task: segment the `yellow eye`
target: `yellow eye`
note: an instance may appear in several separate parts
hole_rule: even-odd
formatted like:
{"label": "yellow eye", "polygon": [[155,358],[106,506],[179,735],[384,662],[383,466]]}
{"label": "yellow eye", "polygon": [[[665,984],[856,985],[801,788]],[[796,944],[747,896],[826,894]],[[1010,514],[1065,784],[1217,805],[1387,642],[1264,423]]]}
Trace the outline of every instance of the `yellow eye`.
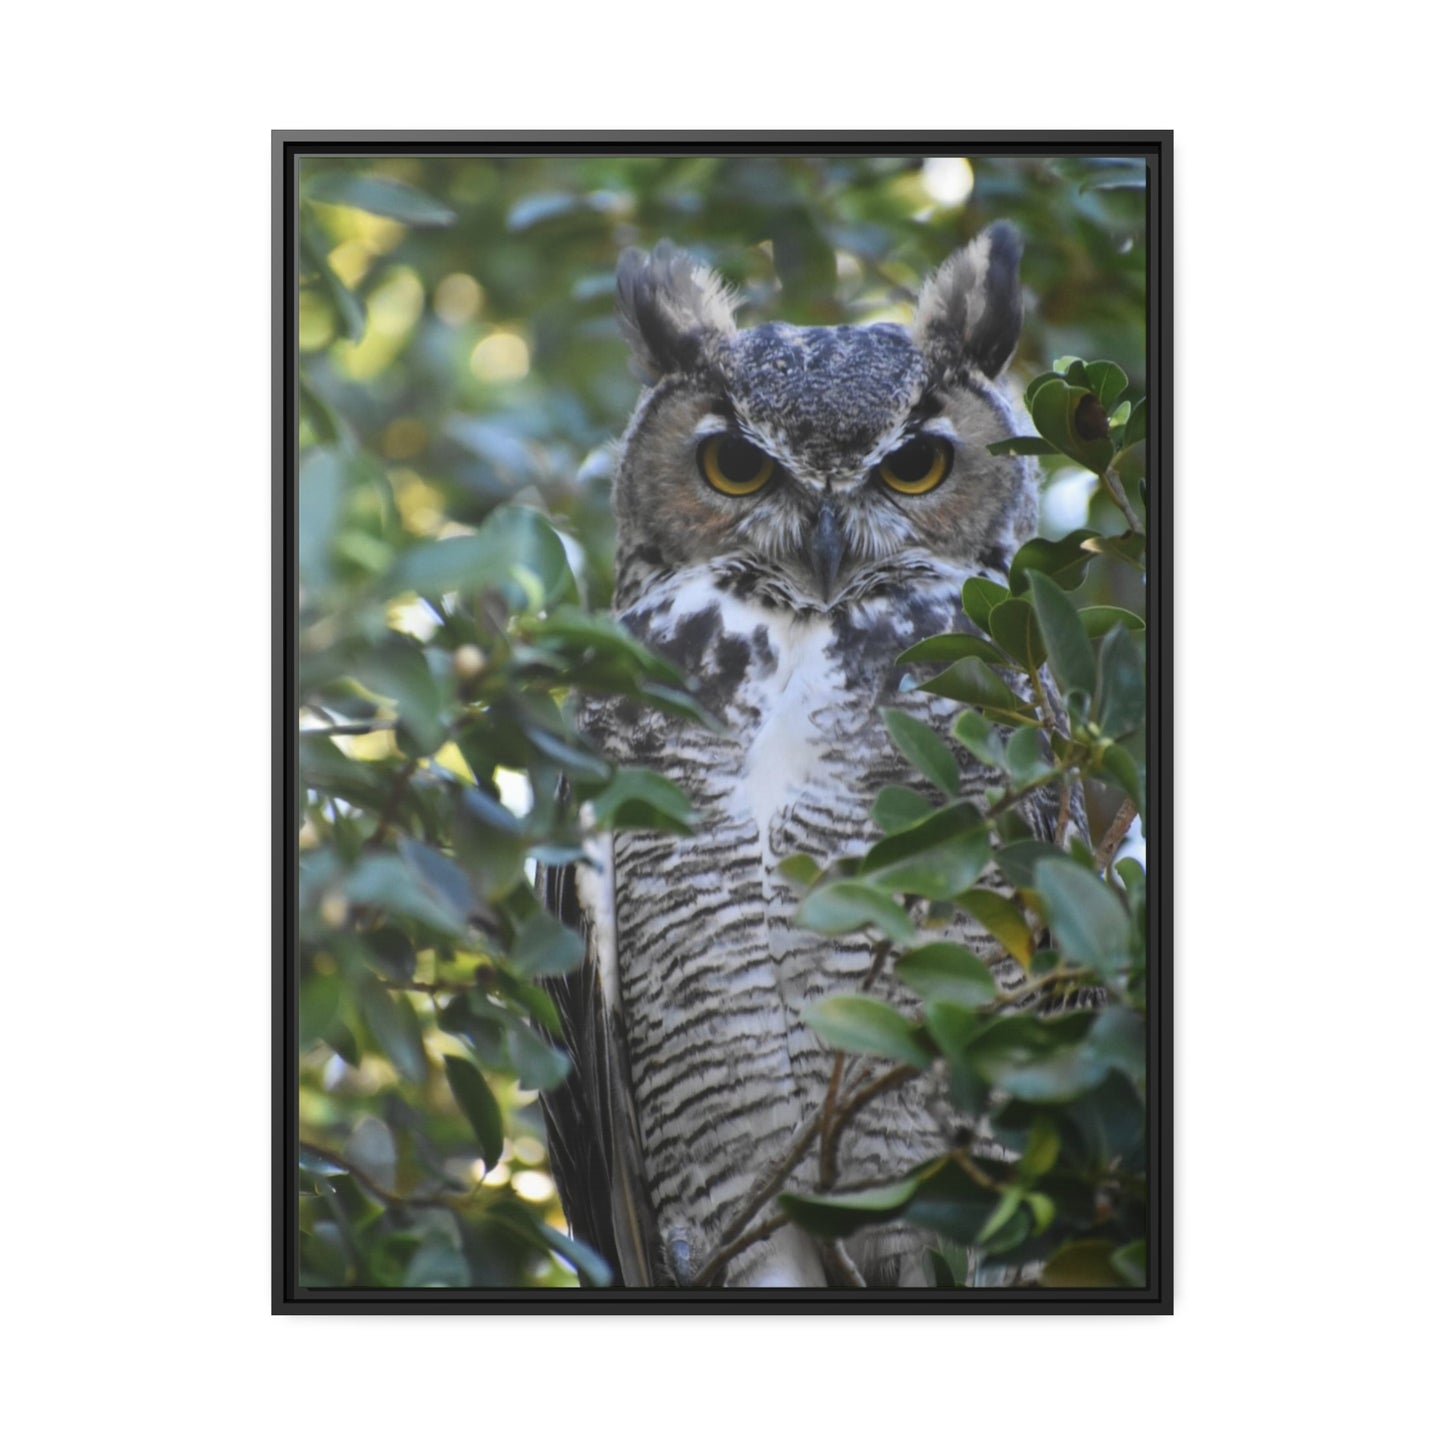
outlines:
{"label": "yellow eye", "polygon": [[909,495],[919,495],[930,491],[940,483],[950,470],[953,450],[946,441],[929,436],[916,436],[885,458],[878,468],[882,480],[895,491]]}
{"label": "yellow eye", "polygon": [[774,461],[758,448],[741,438],[727,432],[707,438],[698,450],[698,466],[705,480],[715,489],[729,496],[747,496],[760,490],[771,477],[774,467]]}

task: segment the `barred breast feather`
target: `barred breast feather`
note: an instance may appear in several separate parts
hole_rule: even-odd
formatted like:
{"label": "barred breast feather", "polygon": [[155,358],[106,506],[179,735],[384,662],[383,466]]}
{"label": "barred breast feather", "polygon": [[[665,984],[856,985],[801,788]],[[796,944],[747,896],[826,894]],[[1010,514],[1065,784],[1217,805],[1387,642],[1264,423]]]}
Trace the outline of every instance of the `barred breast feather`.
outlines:
{"label": "barred breast feather", "polygon": [[[786,593],[786,583],[725,562],[684,569],[652,584],[621,620],[698,682],[703,702],[725,725],[722,734],[616,700],[592,706],[584,725],[615,763],[657,770],[686,791],[700,818],[691,838],[634,831],[612,839],[608,868],[591,870],[588,917],[597,977],[612,995],[608,1015],[635,1130],[633,1176],[647,1216],[648,1278],[687,1284],[715,1249],[732,1216],[824,1098],[833,1056],[800,1018],[804,1005],[828,994],[856,989],[871,960],[866,939],[827,940],[793,926],[798,894],[777,869],[779,859],[801,850],[823,859],[864,851],[879,833],[869,811],[882,785],[901,782],[929,791],[889,743],[878,709],[899,706],[945,726],[956,704],[918,691],[901,691],[897,655],[915,640],[959,626],[960,571],[927,556],[896,558],[876,577],[861,576],[830,609]],[[865,1109],[845,1136],[840,1181],[844,1186],[896,1175],[946,1147],[946,1109],[926,1079]],[[731,1261],[728,1283],[824,1284],[824,1271],[811,1242],[787,1228]],[[897,1282],[922,1252],[908,1230],[885,1230],[863,1239],[858,1265],[879,1282]],[[962,754],[966,792],[994,780]],[[816,1182],[816,1160],[808,1158],[790,1182],[801,1189]],[[982,948],[985,940],[959,923],[951,935]],[[898,988],[885,977],[878,989],[887,998]]]}

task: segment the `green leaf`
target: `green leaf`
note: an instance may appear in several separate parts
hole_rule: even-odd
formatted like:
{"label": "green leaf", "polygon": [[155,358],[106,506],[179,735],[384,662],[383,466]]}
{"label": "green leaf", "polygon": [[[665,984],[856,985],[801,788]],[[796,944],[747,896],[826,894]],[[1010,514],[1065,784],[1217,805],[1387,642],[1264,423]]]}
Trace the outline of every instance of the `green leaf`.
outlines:
{"label": "green leaf", "polygon": [[587,199],[583,196],[561,191],[536,191],[522,197],[508,209],[505,227],[514,234],[524,232],[542,223],[570,215],[587,208]]}
{"label": "green leaf", "polygon": [[1122,858],[1116,863],[1115,868],[1126,889],[1132,913],[1138,918],[1143,918],[1147,905],[1147,880],[1145,871],[1136,858]]}
{"label": "green leaf", "polygon": [[298,1164],[302,1170],[319,1177],[333,1177],[350,1173],[346,1164],[319,1154],[302,1143],[299,1148]]}
{"label": "green leaf", "polygon": [[1092,471],[1101,474],[1107,470],[1115,452],[1108,433],[1107,414],[1099,398],[1087,387],[1068,383],[1063,380],[1051,380],[1040,386],[1033,394],[1030,406],[1031,415],[1038,432],[1061,451]]}
{"label": "green leaf", "polygon": [[885,785],[879,792],[871,811],[874,819],[885,832],[892,832],[906,827],[931,814],[934,809],[931,802],[913,789],[895,785]]}
{"label": "green leaf", "polygon": [[937,941],[913,950],[898,960],[894,970],[898,979],[928,1002],[946,1001],[968,1008],[975,1008],[992,1001],[997,992],[993,976],[987,967],[973,952],[961,945],[950,941]]}
{"label": "green leaf", "polygon": [[1028,541],[1018,550],[1010,566],[1009,583],[1011,593],[1019,597],[1029,589],[1029,572],[1044,572],[1065,590],[1074,590],[1083,580],[1089,564],[1099,545],[1098,534],[1086,529],[1078,529],[1059,540],[1050,540],[1036,537]]}
{"label": "green leaf", "polygon": [[1098,398],[1103,409],[1107,412],[1113,411],[1116,401],[1128,387],[1128,378],[1122,368],[1112,361],[1101,360],[1085,363],[1085,370],[1090,388]]}
{"label": "green leaf", "polygon": [[1024,1201],[1034,1217],[1033,1234],[1038,1235],[1044,1233],[1051,1225],[1056,1215],[1056,1207],[1052,1199],[1040,1192],[1029,1192],[1024,1195]]}
{"label": "green leaf", "polygon": [[847,934],[871,925],[894,943],[905,943],[912,938],[914,930],[908,915],[888,893],[863,883],[840,881],[823,885],[805,898],[796,915],[797,926],[828,936]]}
{"label": "green leaf", "polygon": [[1101,674],[1098,723],[1104,736],[1112,738],[1126,737],[1145,721],[1146,693],[1143,658],[1131,634],[1121,625],[1108,634],[1101,648],[1099,661]]}
{"label": "green leaf", "polygon": [[1022,597],[1008,599],[995,607],[990,617],[990,627],[994,637],[1005,650],[1028,670],[1035,671],[1046,661],[1047,653],[1043,635],[1030,602]]}
{"label": "green leaf", "polygon": [[1133,632],[1142,632],[1145,628],[1145,621],[1127,609],[1111,606],[1092,606],[1078,609],[1078,614],[1087,634],[1092,641],[1107,635],[1116,626],[1121,626]]}
{"label": "green leaf", "polygon": [[345,881],[346,894],[353,903],[375,908],[385,914],[407,918],[447,935],[458,937],[465,933],[468,921],[448,896],[438,890],[396,855],[377,853],[363,858]]}
{"label": "green leaf", "polygon": [[1148,426],[1147,400],[1142,398],[1133,404],[1121,444],[1121,449],[1130,447],[1146,439]]}
{"label": "green leaf", "polygon": [[802,1019],[832,1048],[880,1056],[925,1070],[932,1061],[932,1053],[918,1040],[916,1028],[899,1013],[881,1000],[863,995],[833,995],[808,1005],[802,1011]]}
{"label": "green leaf", "polygon": [[301,462],[298,488],[297,541],[298,577],[303,588],[314,589],[323,586],[329,581],[331,547],[342,516],[345,493],[345,468],[341,455],[329,448],[311,448]]}
{"label": "green leaf", "polygon": [[1135,759],[1126,748],[1115,743],[1105,751],[1102,762],[1104,769],[1125,792],[1138,809],[1142,817],[1146,815],[1146,792],[1144,775]]}
{"label": "green leaf", "polygon": [[[933,678],[920,684],[919,690],[1000,713],[1014,714],[1027,713],[1028,707],[985,663],[975,658],[967,658],[953,664]],[[956,767],[956,761],[949,750],[948,755]],[[956,791],[956,778],[954,786],[944,791]]]}
{"label": "green leaf", "polygon": [[443,1059],[448,1084],[459,1108],[469,1124],[477,1140],[485,1169],[489,1170],[500,1159],[504,1145],[504,1126],[500,1106],[479,1070],[468,1059],[448,1054]]}
{"label": "green leaf", "polygon": [[1013,787],[1021,790],[1032,786],[1054,770],[1054,760],[1041,729],[1021,726],[1010,736],[1006,751],[1006,767]]}
{"label": "green leaf", "polygon": [[1064,1244],[1044,1266],[1040,1280],[1043,1286],[1053,1288],[1084,1288],[1117,1287],[1122,1283],[1111,1263],[1116,1246],[1105,1240],[1079,1240]]}
{"label": "green leaf", "polygon": [[612,774],[610,765],[584,747],[560,738],[546,728],[524,724],[523,731],[527,739],[546,760],[575,780],[606,782]]}
{"label": "green leaf", "polygon": [[1063,690],[1093,696],[1096,672],[1093,649],[1072,602],[1060,587],[1043,572],[1031,572],[1029,576],[1034,605],[1047,650],[1051,671]]}
{"label": "green leaf", "polygon": [[498,971],[495,978],[495,986],[501,995],[522,1005],[533,1021],[554,1037],[560,1037],[562,1030],[561,1019],[555,1003],[544,987],[516,977],[505,971]]}
{"label": "green leaf", "polygon": [[1075,1037],[1081,1018],[1085,1027],[1089,1021],[1087,1015],[1076,1015],[1057,1021],[1043,1022],[1030,1015],[1012,1015],[989,1022],[971,1041],[968,1061],[990,1085],[1003,1089],[1017,1099],[1032,1104],[1066,1103],[1096,1087],[1108,1073],[1108,1065],[1096,1057],[1085,1040]]}
{"label": "green leaf", "polygon": [[779,1196],[779,1205],[787,1216],[813,1234],[828,1238],[841,1238],[866,1225],[876,1224],[897,1216],[905,1209],[929,1178],[937,1172],[944,1161],[934,1160],[896,1182],[860,1190],[822,1195],[784,1193]]}
{"label": "green leaf", "polygon": [[977,1236],[976,1244],[982,1245],[999,1234],[1013,1217],[1023,1199],[1023,1191],[1014,1186],[1004,1190],[995,1208],[988,1218]]}
{"label": "green leaf", "polygon": [[[1025,407],[1032,415],[1032,406],[1034,397],[1043,386],[1063,380],[1063,374],[1056,369],[1041,374],[1033,378],[1028,384],[1024,392],[1023,397]],[[1065,365],[1065,369],[1076,358],[1061,358]]]}
{"label": "green leaf", "polygon": [[1000,870],[1008,882],[1015,887],[1032,889],[1034,885],[1034,872],[1041,859],[1061,856],[1059,850],[1053,845],[1034,838],[1025,838],[1009,844],[999,849],[994,856]]}
{"label": "green leaf", "polygon": [[1059,454],[1059,447],[1041,437],[1033,436],[1019,436],[988,444],[987,449],[989,453],[996,456],[1015,455],[1042,456]]}
{"label": "green leaf", "polygon": [[1128,970],[1131,951],[1131,927],[1128,912],[1117,895],[1107,884],[1077,863],[1061,857],[1040,862],[1035,871],[1035,885],[1055,944],[1064,956],[1109,976]]}
{"label": "green leaf", "polygon": [[990,631],[989,620],[992,609],[1008,597],[1009,589],[984,577],[971,577],[963,584],[961,594],[962,606],[966,616],[985,633]]}
{"label": "green leaf", "polygon": [[900,753],[945,794],[954,795],[958,792],[960,777],[958,761],[949,746],[929,724],[900,710],[889,708],[882,711],[886,727]]}
{"label": "green leaf", "polygon": [[1145,1241],[1137,1240],[1114,1251],[1110,1256],[1110,1265],[1128,1287],[1143,1288],[1147,1285],[1147,1246]]}
{"label": "green leaf", "polygon": [[329,169],[309,179],[304,188],[306,199],[315,202],[345,206],[403,222],[414,227],[449,226],[457,220],[455,213],[446,206],[406,183],[384,177]]}
{"label": "green leaf", "polygon": [[1028,925],[1016,908],[1004,897],[987,889],[971,889],[960,897],[958,903],[993,935],[1018,962],[1027,966],[1032,952],[1032,936]]}
{"label": "green leaf", "polygon": [[392,591],[412,591],[434,598],[451,591],[473,592],[488,589],[501,594],[512,612],[537,611],[557,601],[576,597],[576,586],[562,541],[546,517],[535,509],[507,504],[494,509],[474,534],[423,542],[404,553],[388,579]]}
{"label": "green leaf", "polygon": [[973,1066],[969,1056],[969,1045],[983,1023],[972,1005],[967,1005],[947,997],[936,997],[925,1003],[923,1014],[924,1026],[948,1065],[950,1095],[954,1103],[966,1113],[979,1114],[987,1103],[988,1086]]}
{"label": "green leaf", "polygon": [[415,1251],[407,1261],[401,1285],[407,1288],[464,1288],[471,1283],[470,1269],[456,1241],[439,1232],[432,1231],[425,1234]]}
{"label": "green leaf", "polygon": [[582,1241],[569,1236],[539,1220],[534,1223],[539,1237],[551,1250],[568,1262],[588,1285],[594,1288],[608,1288],[612,1282],[612,1273],[606,1261],[588,1245]]}
{"label": "green leaf", "polygon": [[[976,1012],[978,1005],[947,996],[928,999],[923,1008],[923,1022],[926,1030],[951,1068],[967,1067],[972,1072],[972,1066],[968,1060],[968,1051],[972,1041],[987,1020]],[[960,989],[960,993],[973,993],[972,986]]]}
{"label": "green leaf", "polygon": [[971,804],[954,804],[884,838],[866,853],[860,872],[870,875],[868,881],[879,887],[936,900],[951,898],[974,882],[989,863],[990,850],[988,827],[980,825],[980,815]]}
{"label": "green leaf", "polygon": [[1089,1045],[1095,1057],[1105,1064],[1118,1070],[1142,1093],[1145,1082],[1147,1050],[1147,1031],[1144,1015],[1131,1008],[1116,1006],[1101,1011],[1089,1034]]}
{"label": "green leaf", "polygon": [[360,990],[362,1009],[368,1027],[381,1049],[404,1077],[417,1085],[426,1081],[427,1063],[419,1023],[409,1000],[404,994],[394,993],[375,981],[368,979]]}
{"label": "green leaf", "polygon": [[1031,1125],[1028,1143],[1016,1166],[1020,1177],[1031,1182],[1049,1173],[1058,1159],[1061,1143],[1058,1127],[1046,1116],[1039,1116]]}
{"label": "green leaf", "polygon": [[900,665],[918,662],[951,662],[966,658],[978,658],[990,663],[1001,665],[1006,661],[996,648],[983,639],[966,633],[942,633],[919,641],[900,654],[897,660]]}
{"label": "green leaf", "polygon": [[358,656],[352,668],[355,679],[370,691],[395,703],[400,720],[423,753],[431,753],[441,746],[446,735],[440,716],[443,706],[442,694],[420,647],[412,639],[390,632],[384,641]]}
{"label": "green leaf", "polygon": [[475,900],[469,881],[461,868],[439,851],[408,836],[398,838],[399,852],[408,869],[427,893],[450,911],[452,915],[465,920],[475,906]]}
{"label": "green leaf", "polygon": [[943,1253],[936,1249],[928,1249],[926,1255],[932,1270],[935,1288],[957,1288],[958,1284],[952,1267]]}
{"label": "green leaf", "polygon": [[517,1021],[508,1019],[509,1027],[507,1038],[509,1054],[521,1088],[543,1091],[556,1087],[569,1074],[570,1060],[564,1052],[548,1044],[529,1028]]}
{"label": "green leaf", "polygon": [[[497,899],[509,891],[521,875],[526,852],[524,823],[499,801],[480,789],[470,788],[462,792],[453,823],[453,838],[457,856],[467,870],[479,893],[489,899]],[[488,767],[476,770],[483,776],[491,773]]]}
{"label": "green leaf", "polygon": [[342,328],[343,336],[352,343],[360,341],[366,331],[366,313],[357,297],[338,277],[330,264],[325,240],[303,217],[299,229],[299,247],[304,270],[315,273]]}
{"label": "green leaf", "polygon": [[582,941],[576,934],[547,912],[537,912],[518,931],[508,955],[514,965],[529,978],[567,975],[582,962],[584,949]]}
{"label": "green leaf", "polygon": [[675,784],[655,773],[645,769],[626,768],[617,770],[609,784],[590,801],[597,827],[604,829],[638,828],[689,835],[697,820],[691,802]]}
{"label": "green leaf", "polygon": [[987,723],[981,715],[971,710],[964,710],[959,713],[952,727],[952,734],[968,751],[980,761],[1001,771],[1006,768],[1006,755],[1004,743],[997,731]]}
{"label": "green leaf", "polygon": [[573,606],[560,606],[530,626],[529,635],[534,642],[554,642],[566,644],[573,653],[585,651],[587,661],[614,660],[649,677],[655,677],[678,687],[686,686],[685,676],[668,661],[652,651],[617,621],[605,615],[586,613]]}
{"label": "green leaf", "polygon": [[802,852],[789,855],[778,861],[777,871],[790,881],[803,887],[810,887],[822,873],[822,869],[816,859]]}

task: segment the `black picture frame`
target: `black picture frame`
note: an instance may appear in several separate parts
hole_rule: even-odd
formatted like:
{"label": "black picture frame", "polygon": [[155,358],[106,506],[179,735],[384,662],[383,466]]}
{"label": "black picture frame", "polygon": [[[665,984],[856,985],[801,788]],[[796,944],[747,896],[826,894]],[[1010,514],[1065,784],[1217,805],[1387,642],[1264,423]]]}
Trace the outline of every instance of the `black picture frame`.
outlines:
{"label": "black picture frame", "polygon": [[[277,131],[272,134],[272,323],[273,829],[273,1314],[391,1313],[840,1312],[940,1314],[1172,1314],[1174,1205],[1172,936],[1173,922],[1172,570],[1173,322],[1172,131],[1141,130],[1085,132],[1012,131],[847,133],[577,132]],[[298,1046],[295,989],[298,853],[292,806],[297,780],[297,317],[297,162],[315,155],[642,155],[779,153],[925,155],[1117,155],[1143,158],[1147,167],[1147,360],[1150,430],[1147,442],[1151,500],[1148,564],[1148,761],[1153,812],[1150,842],[1148,984],[1152,1018],[1148,1042],[1149,1282],[1143,1289],[789,1290],[317,1289],[299,1285],[297,1263]]]}

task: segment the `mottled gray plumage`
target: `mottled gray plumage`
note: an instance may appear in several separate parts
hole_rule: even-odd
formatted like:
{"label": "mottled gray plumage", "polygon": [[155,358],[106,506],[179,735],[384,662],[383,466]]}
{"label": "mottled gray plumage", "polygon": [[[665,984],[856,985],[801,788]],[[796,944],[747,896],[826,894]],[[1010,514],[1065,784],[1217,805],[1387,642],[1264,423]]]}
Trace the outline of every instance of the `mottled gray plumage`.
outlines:
{"label": "mottled gray plumage", "polygon": [[[1035,492],[1030,462],[986,451],[1021,428],[998,381],[1020,331],[1018,233],[995,224],[925,284],[913,325],[736,328],[726,290],[707,270],[664,243],[648,256],[630,251],[619,266],[620,318],[647,386],[624,437],[613,496],[619,533],[616,609],[625,626],[689,674],[722,733],[614,700],[589,706],[583,725],[618,765],[656,769],[687,791],[701,820],[693,838],[630,832],[602,841],[595,865],[552,878],[550,903],[585,929],[589,963],[564,989],[570,1044],[579,1065],[568,1088],[549,1101],[559,1178],[572,1227],[615,1259],[627,1284],[691,1282],[750,1191],[820,1106],[832,1056],[800,1018],[809,1001],[857,988],[870,960],[865,939],[829,941],[793,927],[798,898],[776,864],[800,850],[824,858],[863,851],[879,834],[869,810],[881,786],[895,782],[930,791],[889,742],[879,708],[900,707],[945,729],[958,704],[901,685],[897,655],[920,637],[970,627],[958,605],[962,581],[977,574],[1003,580],[1016,545],[1034,530]],[[892,1177],[947,1147],[959,1120],[936,1082],[924,1078],[866,1108],[843,1137],[841,1186]],[[802,1232],[788,1227],[737,1256],[726,1271],[728,1285],[839,1283],[834,1270]],[[891,1225],[849,1240],[850,1259],[869,1284],[924,1284],[922,1237]],[[711,443],[740,477],[755,463],[767,480],[745,495],[729,494],[704,462]],[[919,473],[928,458],[947,459],[942,479],[915,495],[885,484],[883,471]],[[961,751],[966,799],[998,779]],[[962,918],[945,935],[991,953],[984,933]],[[917,1003],[886,973],[876,992],[906,1008]],[[801,1189],[817,1182],[811,1153],[790,1181]],[[1042,805],[1032,825],[1049,836],[1055,820]],[[997,970],[1004,985],[1020,981],[1007,960]]]}

